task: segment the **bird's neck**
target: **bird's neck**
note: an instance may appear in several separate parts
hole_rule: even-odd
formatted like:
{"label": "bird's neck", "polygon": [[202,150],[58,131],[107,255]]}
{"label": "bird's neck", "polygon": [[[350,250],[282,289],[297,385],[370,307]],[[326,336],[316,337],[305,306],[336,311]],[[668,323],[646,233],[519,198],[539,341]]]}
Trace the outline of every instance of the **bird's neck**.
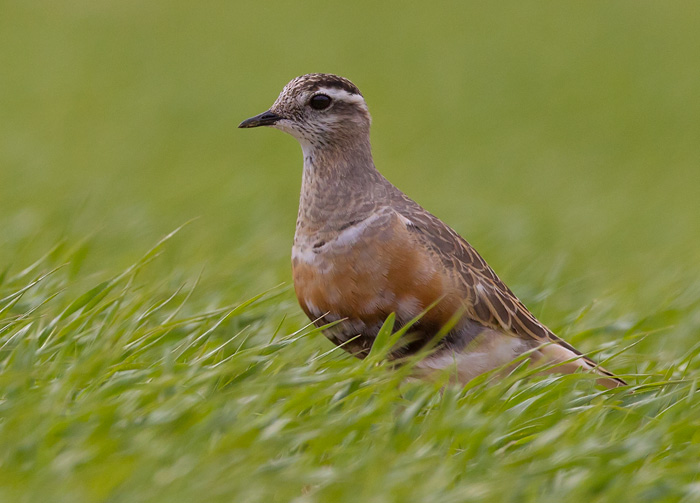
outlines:
{"label": "bird's neck", "polygon": [[304,165],[297,228],[297,232],[314,233],[332,231],[348,222],[362,218],[368,215],[386,190],[387,181],[376,169],[373,162],[369,139],[360,141],[335,144],[331,147],[326,145],[302,145],[304,157]]}

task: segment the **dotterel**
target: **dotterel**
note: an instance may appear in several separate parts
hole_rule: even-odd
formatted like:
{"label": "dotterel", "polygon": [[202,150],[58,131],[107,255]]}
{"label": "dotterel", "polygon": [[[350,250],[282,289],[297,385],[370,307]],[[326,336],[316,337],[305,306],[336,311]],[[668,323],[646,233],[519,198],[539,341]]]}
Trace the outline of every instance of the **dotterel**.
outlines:
{"label": "dotterel", "polygon": [[240,128],[268,126],[287,132],[300,142],[304,156],[301,196],[292,253],[294,288],[302,309],[319,327],[334,321],[340,322],[323,332],[332,341],[359,358],[365,357],[388,314],[395,313],[397,326],[404,325],[432,306],[410,329],[402,347],[391,355],[394,359],[412,353],[427,345],[448,322],[455,323],[427,357],[417,364],[419,370],[427,372],[453,366],[459,380],[465,382],[482,373],[504,365],[525,352],[540,363],[563,363],[555,371],[572,372],[580,368],[600,374],[599,383],[610,388],[626,384],[557,336],[536,319],[466,240],[399,190],[375,169],[370,146],[370,113],[359,89],[347,79],[332,74],[307,74],[290,81],[269,110],[242,122]]}

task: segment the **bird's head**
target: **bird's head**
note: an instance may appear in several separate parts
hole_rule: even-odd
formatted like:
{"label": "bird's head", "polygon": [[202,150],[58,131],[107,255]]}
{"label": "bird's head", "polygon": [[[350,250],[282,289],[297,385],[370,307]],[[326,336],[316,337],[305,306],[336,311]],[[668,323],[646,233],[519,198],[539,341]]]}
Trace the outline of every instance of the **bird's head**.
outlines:
{"label": "bird's head", "polygon": [[287,84],[269,110],[242,122],[239,128],[249,128],[261,126],[270,126],[283,131],[295,137],[304,147],[316,148],[349,142],[362,141],[368,138],[371,119],[364,99],[358,88],[350,81],[342,77],[330,74],[307,74],[294,79]]}

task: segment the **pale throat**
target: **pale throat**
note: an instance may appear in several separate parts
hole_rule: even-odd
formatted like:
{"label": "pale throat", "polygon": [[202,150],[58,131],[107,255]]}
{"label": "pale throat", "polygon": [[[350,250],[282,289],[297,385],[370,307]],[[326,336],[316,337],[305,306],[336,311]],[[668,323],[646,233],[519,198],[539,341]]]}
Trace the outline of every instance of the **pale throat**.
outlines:
{"label": "pale throat", "polygon": [[302,149],[303,159],[303,183],[309,183],[313,181],[329,184],[340,189],[357,190],[367,181],[371,181],[376,170],[373,162],[370,143],[368,136],[341,140],[327,140],[321,143],[310,141],[302,137],[297,138]]}
{"label": "pale throat", "polygon": [[363,217],[373,206],[372,199],[376,193],[375,186],[382,183],[383,178],[376,170],[373,164],[369,140],[360,142],[340,144],[315,144],[299,139],[304,157],[297,232],[312,233],[330,232],[348,221]]}

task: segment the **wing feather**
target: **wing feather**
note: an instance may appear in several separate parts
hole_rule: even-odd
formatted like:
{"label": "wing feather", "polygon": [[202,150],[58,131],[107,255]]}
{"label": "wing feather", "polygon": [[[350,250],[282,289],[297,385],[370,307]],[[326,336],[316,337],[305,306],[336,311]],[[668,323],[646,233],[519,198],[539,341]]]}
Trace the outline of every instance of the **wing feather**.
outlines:
{"label": "wing feather", "polygon": [[550,342],[561,346],[579,356],[591,368],[602,375],[609,376],[615,385],[626,384],[623,380],[618,378],[581,353],[572,346],[558,337],[535,317],[497,275],[487,263],[467,241],[440,220],[425,210],[416,203],[404,196],[404,203],[398,212],[402,219],[409,222],[408,228],[415,232],[416,240],[437,256],[449,270],[456,272],[464,291],[467,314],[475,321],[482,325],[513,336],[543,344]]}

